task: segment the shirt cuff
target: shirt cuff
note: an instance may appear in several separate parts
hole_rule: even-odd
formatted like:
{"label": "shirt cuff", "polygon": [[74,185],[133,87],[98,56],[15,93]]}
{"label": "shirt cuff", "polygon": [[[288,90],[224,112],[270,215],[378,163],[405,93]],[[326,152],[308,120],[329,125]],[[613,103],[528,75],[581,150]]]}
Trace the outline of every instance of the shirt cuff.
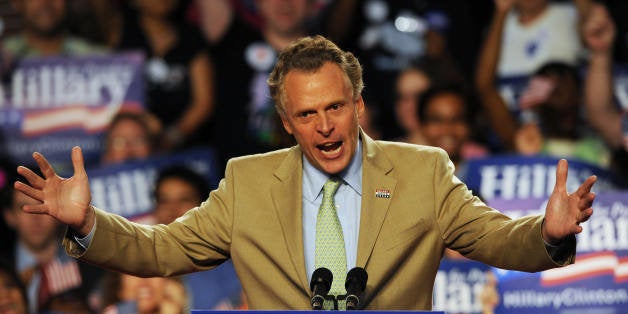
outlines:
{"label": "shirt cuff", "polygon": [[73,237],[76,242],[85,250],[88,248],[91,243],[92,240],[95,233],[96,225],[96,221],[94,221],[94,224],[90,231],[87,235],[83,237],[79,237],[79,235],[75,233],[74,233]]}

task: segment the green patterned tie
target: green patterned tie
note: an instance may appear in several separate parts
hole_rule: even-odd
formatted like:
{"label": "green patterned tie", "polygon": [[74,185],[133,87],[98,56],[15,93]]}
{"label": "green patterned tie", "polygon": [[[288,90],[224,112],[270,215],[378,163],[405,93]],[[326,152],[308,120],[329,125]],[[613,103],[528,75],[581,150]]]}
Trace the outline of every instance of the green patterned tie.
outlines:
{"label": "green patterned tie", "polygon": [[345,244],[341,225],[336,210],[334,200],[334,196],[341,182],[339,178],[329,178],[323,188],[323,199],[317,217],[316,229],[315,268],[324,267],[330,269],[333,274],[333,280],[329,295],[340,295],[345,294],[345,290],[344,286],[347,272]]}

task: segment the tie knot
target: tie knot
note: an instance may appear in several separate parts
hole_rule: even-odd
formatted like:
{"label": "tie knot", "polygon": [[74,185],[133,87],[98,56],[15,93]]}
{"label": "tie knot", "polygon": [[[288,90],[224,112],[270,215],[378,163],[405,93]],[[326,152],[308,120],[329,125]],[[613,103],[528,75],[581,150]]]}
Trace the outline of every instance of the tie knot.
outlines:
{"label": "tie knot", "polygon": [[324,197],[329,197],[334,196],[340,185],[341,181],[341,180],[335,177],[330,177],[325,183],[323,187]]}

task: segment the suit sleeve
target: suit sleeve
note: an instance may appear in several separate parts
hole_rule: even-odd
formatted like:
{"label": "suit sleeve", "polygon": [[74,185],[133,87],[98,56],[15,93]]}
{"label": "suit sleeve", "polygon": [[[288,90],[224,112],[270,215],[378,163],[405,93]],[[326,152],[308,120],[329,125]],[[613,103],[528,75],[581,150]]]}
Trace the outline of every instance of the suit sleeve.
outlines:
{"label": "suit sleeve", "polygon": [[459,252],[467,257],[496,267],[514,270],[534,272],[569,264],[574,262],[575,250],[575,237],[569,238],[567,245],[567,257],[560,260],[553,260],[547,251],[541,232],[543,216],[527,216],[514,220],[487,206],[478,198],[472,195],[471,191],[454,175],[454,167],[444,151],[440,152],[435,160],[433,184],[434,190],[434,201],[438,226],[443,240],[446,246]]}
{"label": "suit sleeve", "polygon": [[148,226],[131,222],[121,217],[96,208],[96,229],[92,240],[88,248],[84,250],[75,240],[71,233],[67,232],[63,242],[64,247],[69,255],[106,268],[143,277],[156,276],[172,276],[216,267],[230,257],[231,237],[233,221],[233,186],[232,165],[228,162],[225,179],[221,180],[217,189],[211,192],[209,198],[199,206],[192,209],[169,225]]}

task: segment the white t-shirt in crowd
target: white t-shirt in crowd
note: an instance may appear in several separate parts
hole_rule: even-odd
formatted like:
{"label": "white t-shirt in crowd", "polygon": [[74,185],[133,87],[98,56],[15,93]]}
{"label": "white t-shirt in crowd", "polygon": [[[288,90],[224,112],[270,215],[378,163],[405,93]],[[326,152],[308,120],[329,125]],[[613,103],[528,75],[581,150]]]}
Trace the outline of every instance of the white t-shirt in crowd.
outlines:
{"label": "white t-shirt in crowd", "polygon": [[501,55],[498,67],[498,76],[503,78],[531,74],[544,64],[551,61],[560,61],[575,65],[582,53],[583,49],[578,30],[578,16],[575,7],[570,4],[558,4],[554,3],[548,5],[546,11],[534,21],[526,25],[521,25],[517,18],[517,12],[513,10],[509,13],[505,22],[501,50]]}

